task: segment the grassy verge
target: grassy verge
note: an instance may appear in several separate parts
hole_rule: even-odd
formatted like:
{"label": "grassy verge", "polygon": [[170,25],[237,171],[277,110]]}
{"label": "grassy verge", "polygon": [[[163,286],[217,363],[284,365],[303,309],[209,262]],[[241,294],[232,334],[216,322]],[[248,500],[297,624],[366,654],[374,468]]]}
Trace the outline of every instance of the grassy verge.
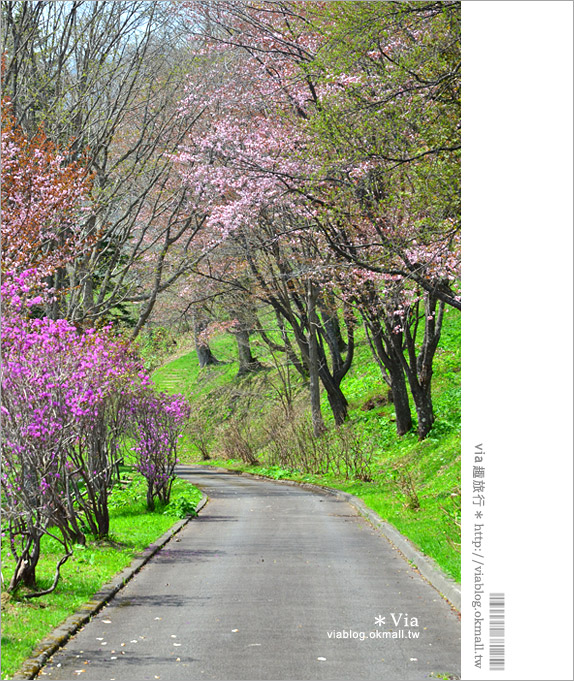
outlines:
{"label": "grassy verge", "polygon": [[[78,609],[117,573],[129,565],[135,556],[169,529],[183,514],[192,510],[201,498],[201,491],[181,479],[176,481],[172,493],[172,500],[168,506],[149,514],[145,507],[145,483],[138,474],[130,475],[132,482],[120,488],[115,488],[110,500],[111,532],[109,538],[103,541],[88,541],[85,547],[75,546],[73,555],[63,567],[60,581],[54,593],[30,601],[2,592],[2,679],[9,679],[44,637]],[[51,585],[54,567],[60,555],[60,546],[52,539],[48,537],[43,539],[41,559],[37,571],[39,589]],[[3,576],[7,581],[12,573],[14,564],[9,551],[2,547]]]}
{"label": "grassy verge", "polygon": [[[327,485],[356,495],[385,520],[392,524],[454,579],[460,582],[460,314],[448,309],[434,367],[433,393],[436,421],[429,436],[421,443],[413,432],[401,437],[396,436],[394,408],[386,398],[388,390],[382,380],[379,367],[373,360],[367,341],[359,335],[353,366],[341,385],[349,403],[349,423],[346,427],[352,441],[351,455],[365,458],[368,475],[358,475],[347,466],[299,465],[296,461],[289,466],[277,456],[278,443],[304,438],[304,446],[313,447],[311,439],[305,440],[303,424],[307,418],[307,389],[294,372],[290,375],[260,346],[254,348],[268,370],[238,379],[233,342],[229,336],[222,336],[212,341],[212,350],[225,364],[200,369],[194,351],[156,370],[152,378],[160,389],[187,394],[194,408],[195,420],[183,443],[181,458],[186,462],[214,464],[269,476]],[[323,394],[322,409],[328,428],[323,449],[334,451],[337,445],[337,437],[326,398]],[[296,428],[286,424],[285,402],[290,403],[295,415]],[[211,461],[202,461],[201,449],[211,457]],[[256,465],[248,463],[250,455],[258,460]]]}

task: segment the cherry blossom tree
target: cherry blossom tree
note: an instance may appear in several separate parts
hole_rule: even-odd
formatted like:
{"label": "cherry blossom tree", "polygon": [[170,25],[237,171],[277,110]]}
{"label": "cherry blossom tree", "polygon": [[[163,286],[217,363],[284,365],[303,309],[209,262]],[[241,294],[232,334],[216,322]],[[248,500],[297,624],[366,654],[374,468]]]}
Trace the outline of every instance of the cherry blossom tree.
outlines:
{"label": "cherry blossom tree", "polygon": [[[274,222],[268,252],[289,238],[322,243],[313,262],[315,281],[309,285],[324,288],[324,272],[335,272],[340,298],[356,301],[355,273],[370,273],[371,291],[361,297],[360,307],[369,328],[386,380],[390,381],[401,417],[396,420],[399,433],[408,431],[411,421],[404,379],[409,383],[417,411],[420,437],[426,436],[433,420],[430,387],[432,361],[440,335],[443,304],[459,307],[459,160],[460,138],[459,95],[459,3],[351,3],[337,4],[272,2],[262,3],[187,3],[196,33],[206,38],[205,49],[218,73],[217,89],[210,92],[210,107],[199,137],[191,139],[180,157],[187,183],[212,187],[206,223],[216,245],[252,231],[263,222]],[[205,90],[191,89],[181,109],[205,100]],[[424,326],[423,341],[416,340],[419,326]],[[288,228],[281,224],[286,214],[291,216]],[[308,340],[314,357],[313,332]],[[324,259],[325,249],[333,255]]]}

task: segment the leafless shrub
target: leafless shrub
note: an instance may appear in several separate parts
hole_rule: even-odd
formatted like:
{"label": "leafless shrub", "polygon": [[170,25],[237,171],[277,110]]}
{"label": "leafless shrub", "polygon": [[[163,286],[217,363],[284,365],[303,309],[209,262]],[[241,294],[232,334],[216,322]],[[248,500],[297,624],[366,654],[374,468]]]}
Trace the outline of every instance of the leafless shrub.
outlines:
{"label": "leafless shrub", "polygon": [[237,421],[232,421],[229,426],[225,429],[222,440],[223,454],[227,459],[239,457],[244,463],[250,465],[255,465],[259,463],[256,455],[256,449],[248,421],[243,426]]}
{"label": "leafless shrub", "polygon": [[214,432],[210,425],[202,414],[198,412],[194,412],[190,419],[186,429],[186,434],[190,443],[194,445],[201,454],[202,460],[206,461],[211,459],[210,453],[214,437]]}
{"label": "leafless shrub", "polygon": [[355,479],[363,481],[370,481],[372,478],[372,452],[373,450],[372,441],[363,441],[353,426],[349,425],[341,426],[335,430],[335,439],[336,455],[333,460],[336,469],[339,476],[349,479]]}
{"label": "leafless shrub", "polygon": [[404,505],[407,508],[415,511],[420,509],[420,501],[417,490],[418,480],[418,476],[413,471],[410,462],[406,461],[395,466],[392,472],[393,482],[405,499]]}
{"label": "leafless shrub", "polygon": [[319,437],[315,436],[309,415],[304,417],[270,421],[266,427],[266,432],[269,439],[270,462],[275,465],[313,474],[325,474],[331,472],[346,479],[370,480],[372,476],[371,464],[372,458],[372,445],[361,440],[351,425],[337,428],[332,433],[326,433]]}

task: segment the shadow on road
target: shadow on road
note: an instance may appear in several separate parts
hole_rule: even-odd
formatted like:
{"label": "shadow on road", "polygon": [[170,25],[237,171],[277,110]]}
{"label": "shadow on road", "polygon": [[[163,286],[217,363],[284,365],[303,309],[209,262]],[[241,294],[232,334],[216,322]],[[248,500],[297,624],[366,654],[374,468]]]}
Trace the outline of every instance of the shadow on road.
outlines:
{"label": "shadow on road", "polygon": [[115,603],[116,608],[135,607],[143,607],[145,608],[158,607],[162,608],[167,607],[200,606],[205,602],[211,600],[211,596],[184,596],[180,594],[156,594],[154,595],[143,595],[131,596],[128,598],[118,598]]}
{"label": "shadow on road", "polygon": [[195,549],[173,548],[163,548],[157,555],[154,560],[159,564],[165,563],[171,565],[178,563],[203,562],[209,561],[210,559],[220,557],[227,553],[221,550],[205,550]]}

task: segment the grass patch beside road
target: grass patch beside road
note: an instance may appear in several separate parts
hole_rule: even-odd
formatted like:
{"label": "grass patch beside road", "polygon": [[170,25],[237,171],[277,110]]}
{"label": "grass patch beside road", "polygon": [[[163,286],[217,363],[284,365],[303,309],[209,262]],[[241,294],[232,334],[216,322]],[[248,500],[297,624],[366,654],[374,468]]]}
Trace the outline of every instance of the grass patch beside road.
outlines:
{"label": "grass patch beside road", "polygon": [[[111,530],[109,539],[96,542],[89,539],[85,547],[75,546],[73,555],[63,567],[60,581],[56,590],[46,596],[28,601],[2,592],[2,679],[9,679],[44,637],[91,598],[102,586],[130,564],[134,557],[166,532],[181,517],[180,508],[189,509],[191,504],[197,504],[201,498],[201,491],[183,480],[175,480],[171,503],[165,509],[159,508],[153,513],[147,511],[145,505],[145,483],[139,474],[130,474],[133,483],[113,489],[110,502]],[[61,546],[49,537],[45,537],[42,546],[42,554],[37,571],[39,588],[46,588],[52,583],[54,567],[60,555]],[[7,547],[2,548],[2,569],[6,582],[10,578],[14,563]]]}

